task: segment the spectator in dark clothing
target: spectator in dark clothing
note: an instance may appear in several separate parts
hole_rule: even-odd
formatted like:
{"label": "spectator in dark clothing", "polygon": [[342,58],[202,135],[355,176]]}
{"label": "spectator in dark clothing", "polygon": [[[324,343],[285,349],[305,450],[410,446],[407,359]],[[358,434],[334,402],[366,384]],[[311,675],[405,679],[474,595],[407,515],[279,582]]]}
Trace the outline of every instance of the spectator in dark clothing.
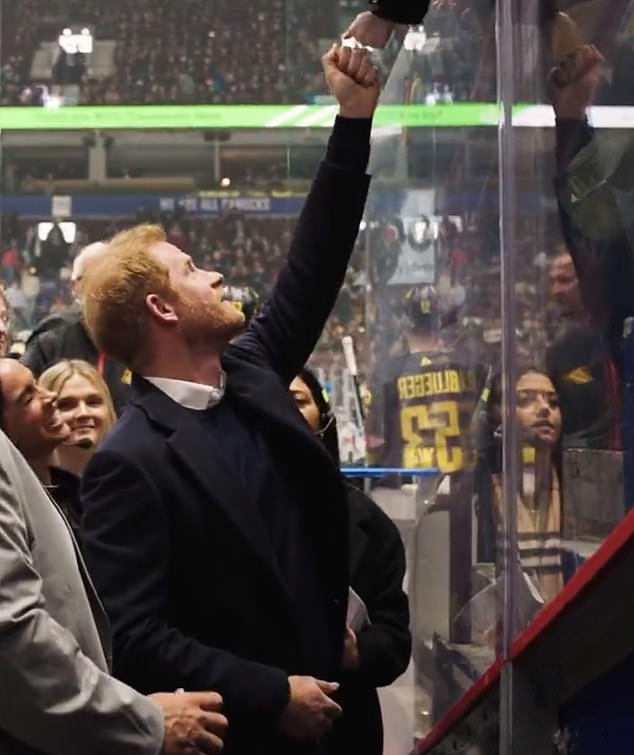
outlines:
{"label": "spectator in dark clothing", "polygon": [[54,279],[67,261],[69,245],[64,238],[63,233],[58,223],[54,223],[45,240],[42,245],[40,257],[38,263],[38,272],[44,278]]}
{"label": "spectator in dark clothing", "polygon": [[573,261],[566,247],[561,245],[552,261],[549,273],[551,295],[558,315],[558,331],[546,354],[546,368],[555,385],[562,409],[563,423],[563,446],[570,448],[620,449],[620,409],[618,373],[603,335],[591,321],[583,304]]}
{"label": "spectator in dark clothing", "polygon": [[[601,369],[605,389],[601,391],[604,404],[610,405],[603,413],[608,422],[599,427],[599,443],[590,437],[592,447],[620,448],[622,389],[622,359],[621,346],[625,320],[634,314],[634,227],[631,210],[632,172],[634,153],[629,142],[616,138],[613,131],[601,137],[588,123],[586,111],[593,102],[605,78],[605,59],[593,44],[579,48],[550,74],[551,93],[556,116],[556,149],[557,167],[556,188],[563,234],[573,262],[586,315],[586,330],[559,350],[558,361],[567,360],[569,367],[572,347],[581,352],[576,361],[592,362]],[[588,373],[571,372],[577,382]],[[565,400],[568,391],[557,385]],[[551,350],[551,364],[557,368],[557,363]]]}
{"label": "spectator in dark clothing", "polygon": [[[346,482],[349,523],[350,563],[350,585],[367,607],[369,622],[356,632],[348,625],[342,661],[343,675],[339,699],[347,714],[335,727],[333,752],[343,755],[356,752],[366,755],[381,755],[383,751],[383,731],[380,706],[375,688],[390,685],[407,669],[411,652],[408,600],[403,590],[406,563],[404,547],[397,527],[372,499]],[[312,372],[305,368],[291,384],[290,389],[298,407],[313,432],[322,439],[337,468],[340,464],[336,421],[322,387]]]}
{"label": "spectator in dark clothing", "polygon": [[59,47],[52,69],[52,79],[53,83],[60,86],[71,85],[78,85],[82,82],[86,69],[85,55],[80,52],[68,53],[61,47]]}
{"label": "spectator in dark clothing", "polygon": [[113,626],[115,666],[121,678],[134,679],[140,688],[205,688],[214,680],[232,723],[225,747],[225,754],[331,755],[329,731],[342,710],[334,700],[344,639],[348,585],[348,554],[345,492],[338,472],[295,408],[286,387],[313,350],[342,283],[360,225],[368,189],[367,167],[372,116],[379,96],[377,72],[363,52],[334,48],[323,58],[328,81],[341,108],[327,154],[301,216],[287,262],[264,309],[243,334],[244,317],[224,296],[223,276],[196,268],[190,256],[167,243],[163,229],[141,226],[114,237],[106,261],[87,276],[82,300],[88,327],[101,348],[134,368],[133,401],[88,465],[82,483],[82,539],[87,561]]}
{"label": "spectator in dark clothing", "polygon": [[634,156],[629,140],[616,139],[613,131],[603,140],[589,124],[586,114],[604,78],[605,59],[593,45],[586,45],[575,51],[551,74],[551,91],[556,117],[556,150],[557,167],[556,188],[564,237],[574,263],[583,302],[591,321],[602,335],[617,366],[621,364],[620,352],[624,321],[634,314],[634,254],[634,223],[628,198],[632,189],[632,167]]}
{"label": "spectator in dark clothing", "polygon": [[[130,380],[130,372],[125,366],[109,358],[98,350],[86,329],[78,306],[75,310],[67,313],[50,315],[37,325],[29,337],[21,360],[33,373],[38,378],[47,369],[63,359],[79,359],[87,362],[95,367],[108,385],[117,413],[121,413],[128,401]],[[72,280],[74,296],[78,301],[81,297],[82,280],[88,268],[101,259],[107,248],[106,244],[99,241],[85,248],[76,258],[73,265]]]}
{"label": "spectator in dark clothing", "polygon": [[80,314],[75,312],[49,316],[35,329],[27,342],[21,361],[38,377],[51,366],[64,359],[80,359],[93,365],[106,382],[111,393],[117,414],[122,412],[129,400],[129,389],[131,377],[129,370],[115,360],[109,358],[97,349],[86,329]]}

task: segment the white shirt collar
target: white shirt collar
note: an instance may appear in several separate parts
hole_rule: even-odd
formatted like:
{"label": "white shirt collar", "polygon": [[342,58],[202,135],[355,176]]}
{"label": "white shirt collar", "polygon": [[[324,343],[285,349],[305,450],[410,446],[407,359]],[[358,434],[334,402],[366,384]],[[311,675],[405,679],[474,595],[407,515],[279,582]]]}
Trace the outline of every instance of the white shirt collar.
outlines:
{"label": "white shirt collar", "polygon": [[185,408],[200,411],[216,406],[223,399],[226,383],[226,374],[223,370],[220,377],[220,383],[218,387],[205,385],[182,380],[152,377],[144,378],[177,403]]}

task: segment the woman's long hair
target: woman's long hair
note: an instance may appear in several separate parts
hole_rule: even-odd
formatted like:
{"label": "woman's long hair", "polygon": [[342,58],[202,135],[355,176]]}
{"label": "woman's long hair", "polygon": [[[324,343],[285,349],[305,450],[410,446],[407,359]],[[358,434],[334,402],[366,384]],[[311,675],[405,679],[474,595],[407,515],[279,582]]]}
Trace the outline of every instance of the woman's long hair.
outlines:
{"label": "woman's long hair", "polygon": [[70,360],[62,360],[53,365],[43,372],[38,382],[42,387],[59,395],[67,381],[73,377],[78,376],[88,380],[96,391],[103,397],[106,408],[106,417],[103,428],[103,436],[113,427],[117,418],[109,388],[97,370],[90,364],[84,360],[72,359]]}
{"label": "woman's long hair", "polygon": [[[492,486],[491,482],[493,475],[502,473],[502,417],[503,413],[502,376],[498,373],[493,376],[489,398],[478,435],[475,486],[476,514],[479,522],[478,533],[478,557],[483,561],[495,561],[496,541],[496,529]],[[560,494],[563,502],[562,465],[563,467],[562,436],[561,434],[551,453],[551,460],[560,482]],[[517,373],[517,380],[528,373],[546,375],[556,388],[553,377],[542,365],[527,362],[518,366]]]}

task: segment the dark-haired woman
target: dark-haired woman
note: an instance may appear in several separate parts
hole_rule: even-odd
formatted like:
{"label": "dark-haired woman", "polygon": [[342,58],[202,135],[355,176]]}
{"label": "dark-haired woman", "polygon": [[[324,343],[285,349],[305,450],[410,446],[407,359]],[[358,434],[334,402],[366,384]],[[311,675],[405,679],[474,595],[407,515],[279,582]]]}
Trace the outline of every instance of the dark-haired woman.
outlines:
{"label": "dark-haired woman", "polygon": [[[342,663],[341,688],[339,700],[346,714],[336,725],[333,737],[333,753],[344,755],[355,753],[366,755],[381,755],[383,751],[383,730],[377,688],[390,685],[407,669],[411,651],[408,602],[403,589],[405,570],[405,552],[398,529],[374,501],[348,484],[350,539],[350,586],[363,601],[370,621],[356,632],[351,627],[347,627]],[[335,463],[339,465],[338,441],[336,422],[321,385],[310,371],[304,370],[291,384],[290,389],[300,411],[315,434],[321,438]]]}

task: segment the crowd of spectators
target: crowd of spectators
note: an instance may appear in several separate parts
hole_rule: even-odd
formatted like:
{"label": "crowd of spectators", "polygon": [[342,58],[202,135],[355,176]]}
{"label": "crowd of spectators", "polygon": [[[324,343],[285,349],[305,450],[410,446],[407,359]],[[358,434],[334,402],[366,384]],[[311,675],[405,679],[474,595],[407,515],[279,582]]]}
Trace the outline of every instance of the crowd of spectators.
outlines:
{"label": "crowd of spectators", "polygon": [[41,14],[41,5],[34,0],[14,1],[2,4],[2,24],[0,24],[0,105],[25,104],[37,104],[38,83],[30,81],[31,67],[34,55],[41,41],[54,38],[54,30],[46,24]]}
{"label": "crowd of spectators", "polygon": [[32,62],[40,42],[55,42],[64,26],[82,26],[92,30],[95,40],[115,40],[116,44],[113,73],[103,78],[97,78],[91,68],[90,56],[81,59],[73,69],[82,73],[78,101],[83,104],[226,104],[303,102],[325,92],[320,69],[319,39],[336,39],[337,12],[335,0],[324,0],[318,4],[303,0],[185,0],[177,4],[168,0],[139,0],[132,5],[122,0],[51,3],[45,15],[38,0],[9,3],[3,26],[2,80],[0,104],[42,105],[42,96],[58,78],[51,69],[51,80],[35,82],[30,79]]}
{"label": "crowd of spectators", "polygon": [[[13,332],[28,331],[41,319],[50,313],[68,311],[73,305],[70,286],[72,260],[81,248],[94,241],[108,238],[125,226],[144,221],[162,223],[168,233],[169,241],[191,254],[198,266],[223,271],[230,285],[252,288],[262,300],[271,289],[290,245],[296,218],[283,217],[249,216],[231,212],[222,216],[202,218],[180,213],[164,213],[158,218],[140,213],[138,217],[105,221],[78,221],[74,243],[66,243],[58,225],[54,225],[44,240],[39,239],[37,225],[18,219],[14,214],[6,214],[1,218],[2,239],[0,255],[1,277],[13,309]],[[363,333],[365,288],[357,284],[363,281],[362,269],[363,259],[361,241],[344,287],[320,346],[322,356],[339,349],[338,342],[345,333]]]}
{"label": "crowd of spectators", "polygon": [[[57,0],[48,4],[44,14],[40,0],[5,2],[2,35],[0,105],[42,105],[50,93],[63,93],[65,79],[57,69],[71,70],[73,94],[69,101],[97,105],[136,104],[204,104],[307,103],[326,93],[320,71],[320,42],[336,39],[340,25],[367,4],[362,0],[341,3],[336,0],[201,0],[139,0],[131,6],[123,0],[100,1]],[[405,101],[444,105],[457,101],[495,101],[497,94],[494,15],[489,0],[434,0],[425,21],[425,44],[413,44],[417,51],[402,96]],[[527,79],[541,83],[532,90],[517,93],[525,101],[546,101],[547,93],[543,83],[550,65],[580,42],[580,33],[573,20],[577,1],[561,4],[571,16],[561,16],[531,33],[529,24],[518,55],[527,61],[540,61],[543,68]],[[41,42],[55,42],[63,26],[89,27],[97,41],[114,40],[116,44],[113,72],[97,78],[89,57],[57,55],[48,80],[32,81],[31,64]],[[613,75],[598,99],[604,104],[634,102],[630,73],[634,52],[634,38],[622,36],[606,54]]]}
{"label": "crowd of spectators", "polygon": [[[231,285],[252,288],[264,300],[274,284],[291,240],[296,217],[252,216],[232,211],[220,216],[195,216],[179,211],[152,217],[140,212],[136,218],[78,221],[74,243],[66,243],[58,227],[54,226],[44,241],[38,239],[37,226],[9,215],[2,217],[1,276],[14,310],[14,332],[31,329],[41,317],[73,307],[69,277],[73,258],[86,244],[109,237],[125,226],[144,221],[163,223],[171,242],[191,254],[198,266],[222,271]],[[447,217],[441,222],[436,255],[436,277],[444,296],[459,304],[456,313],[462,332],[478,339],[478,350],[488,345],[497,350],[502,330],[499,278],[500,272],[499,243],[494,222],[484,214],[472,217],[464,216],[459,224]],[[362,365],[382,360],[402,345],[399,339],[408,328],[403,319],[406,286],[384,286],[367,270],[367,231],[361,232],[344,287],[317,351],[317,362],[324,365],[341,364],[341,336],[351,333],[357,341]],[[518,239],[516,303],[517,349],[524,360],[542,358],[554,326],[547,285],[549,257],[554,248],[536,249],[534,243],[534,230],[528,222]],[[371,318],[373,349],[368,351],[365,322]],[[379,254],[376,231],[370,241],[374,255]],[[378,234],[391,232],[388,221]]]}

